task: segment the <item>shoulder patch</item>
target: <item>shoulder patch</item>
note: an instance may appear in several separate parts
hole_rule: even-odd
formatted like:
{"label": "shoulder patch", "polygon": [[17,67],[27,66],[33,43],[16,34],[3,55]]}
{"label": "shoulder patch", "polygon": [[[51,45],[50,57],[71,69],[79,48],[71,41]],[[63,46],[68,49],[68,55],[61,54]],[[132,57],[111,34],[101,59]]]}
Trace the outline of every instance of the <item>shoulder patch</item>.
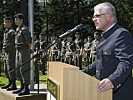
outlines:
{"label": "shoulder patch", "polygon": [[9,32],[16,32],[12,29],[10,29]]}
{"label": "shoulder patch", "polygon": [[23,30],[24,30],[27,28],[25,27],[20,28]]}

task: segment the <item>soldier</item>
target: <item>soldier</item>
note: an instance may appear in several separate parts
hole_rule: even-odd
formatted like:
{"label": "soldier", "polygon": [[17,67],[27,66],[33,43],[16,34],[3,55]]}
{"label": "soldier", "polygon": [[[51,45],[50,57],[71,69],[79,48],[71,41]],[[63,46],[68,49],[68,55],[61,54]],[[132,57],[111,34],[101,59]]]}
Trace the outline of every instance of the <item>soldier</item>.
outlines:
{"label": "soldier", "polygon": [[[54,44],[52,47],[51,45],[50,52],[50,60],[53,61],[58,61],[60,59],[60,55],[61,45],[60,43],[58,43]],[[55,43],[57,39],[57,36],[55,35],[54,34],[51,38],[52,43]]]}
{"label": "soldier", "polygon": [[87,40],[83,41],[85,42],[84,45],[83,54],[84,52],[84,61],[86,62],[86,66],[90,64],[89,61],[90,63],[89,59],[90,55],[90,50],[92,39],[92,37],[91,36],[87,36],[89,37],[85,39]]}
{"label": "soldier", "polygon": [[[39,81],[39,70],[38,66],[40,66],[40,56],[36,58],[34,58],[34,63],[35,71],[34,69],[35,73],[35,81],[34,79],[35,83],[38,83]],[[38,38],[36,37],[38,36],[35,36],[34,47],[34,54],[38,54],[40,50],[40,43]]]}
{"label": "soldier", "polygon": [[60,56],[61,60],[60,58],[61,62],[64,62],[66,50],[66,36],[63,40],[62,42],[61,40],[61,51]]}
{"label": "soldier", "polygon": [[75,42],[76,46],[76,49],[74,61],[75,66],[78,66],[81,71],[82,67],[82,56],[83,46],[83,42],[81,38],[80,37],[80,33],[78,32],[75,33],[75,38],[76,38],[74,42]]}
{"label": "soldier", "polygon": [[[35,71],[35,83],[38,83],[39,81],[39,68],[42,72],[44,76],[45,74],[46,69],[47,57],[47,52],[45,52],[47,51],[43,52],[39,55],[40,56],[34,59]],[[34,50],[35,54],[41,53],[40,52],[40,50],[43,50],[46,46],[47,48],[47,42],[45,38],[43,33],[40,33],[39,35],[39,39],[36,39],[36,40],[34,44]]]}
{"label": "soldier", "polygon": [[5,71],[6,71],[5,73],[7,77],[9,82],[8,83],[8,84],[0,88],[10,90],[14,90],[18,89],[16,87],[16,76],[15,72],[13,72],[9,74],[9,72],[13,70],[15,67],[15,57],[16,51],[14,43],[15,45],[15,31],[12,26],[13,26],[13,21],[11,17],[8,17],[4,18],[4,25],[5,29],[4,33],[3,48],[6,54],[6,67],[7,67]]}
{"label": "soldier", "polygon": [[0,31],[0,51],[2,51],[3,43],[3,32]]}
{"label": "soldier", "polygon": [[72,38],[73,40],[72,35],[69,35],[67,38],[66,49],[65,58],[64,62],[70,64],[72,64],[73,66],[74,62],[73,59],[74,61],[74,53],[76,49],[76,45],[75,44],[72,40]]}
{"label": "soldier", "polygon": [[2,44],[3,36],[3,32],[0,31],[0,77],[1,75],[1,71],[2,71],[1,67],[3,63],[3,57],[2,52],[3,42]]}
{"label": "soldier", "polygon": [[100,33],[98,32],[94,32],[94,40],[92,42],[90,54],[90,63],[94,62],[96,59],[96,46],[100,39]]}
{"label": "soldier", "polygon": [[[16,54],[16,65],[17,67],[21,65],[25,62],[30,59],[31,45],[32,41],[31,40],[31,35],[28,28],[23,24],[24,19],[24,15],[21,13],[19,13],[15,15],[15,23],[18,27],[16,28],[15,37],[15,41],[16,51],[17,49]],[[30,82],[30,61],[29,61],[20,68],[17,71],[17,77],[21,84],[21,86],[18,90],[13,92],[15,94],[22,95],[26,95],[30,94],[29,86]]]}
{"label": "soldier", "polygon": [[[47,51],[46,51],[42,52],[42,54],[40,56],[41,65],[40,68],[44,76],[46,73],[45,74],[46,69],[47,65],[46,67],[47,63],[46,65],[47,61]],[[45,33],[40,33],[39,38],[40,46],[40,50],[41,50],[45,49],[48,45],[47,40],[44,34]]]}

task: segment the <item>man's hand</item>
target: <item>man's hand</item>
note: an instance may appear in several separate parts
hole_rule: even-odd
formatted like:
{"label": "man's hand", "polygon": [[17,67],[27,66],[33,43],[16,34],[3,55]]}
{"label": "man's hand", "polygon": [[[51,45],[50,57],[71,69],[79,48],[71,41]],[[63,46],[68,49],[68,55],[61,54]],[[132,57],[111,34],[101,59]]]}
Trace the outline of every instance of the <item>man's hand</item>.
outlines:
{"label": "man's hand", "polygon": [[107,78],[106,78],[102,80],[101,80],[99,84],[98,85],[98,92],[104,92],[108,90],[113,88],[114,87],[111,81]]}

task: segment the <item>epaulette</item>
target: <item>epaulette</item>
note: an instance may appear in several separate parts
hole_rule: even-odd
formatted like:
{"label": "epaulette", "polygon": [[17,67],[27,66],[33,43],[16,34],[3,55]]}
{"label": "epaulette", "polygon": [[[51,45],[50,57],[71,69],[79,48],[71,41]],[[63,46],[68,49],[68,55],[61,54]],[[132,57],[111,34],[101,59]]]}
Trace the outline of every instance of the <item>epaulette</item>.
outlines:
{"label": "epaulette", "polygon": [[20,30],[17,26],[16,31],[18,32]]}
{"label": "epaulette", "polygon": [[26,26],[22,26],[21,30],[25,30],[27,27]]}
{"label": "epaulette", "polygon": [[12,29],[9,30],[10,33],[15,31]]}

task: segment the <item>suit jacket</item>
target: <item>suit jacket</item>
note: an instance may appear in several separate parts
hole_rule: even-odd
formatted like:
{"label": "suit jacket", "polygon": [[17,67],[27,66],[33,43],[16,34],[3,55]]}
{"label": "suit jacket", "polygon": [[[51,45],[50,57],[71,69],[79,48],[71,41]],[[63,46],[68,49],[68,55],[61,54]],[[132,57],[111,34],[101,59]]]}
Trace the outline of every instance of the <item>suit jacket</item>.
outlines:
{"label": "suit jacket", "polygon": [[133,100],[133,80],[132,76],[133,58],[133,40],[131,35],[126,29],[122,28],[117,24],[115,24],[111,29],[104,33],[101,39],[97,45],[96,49],[96,53],[97,57],[96,61],[94,62],[83,71],[88,74],[93,76],[95,75],[97,79],[101,80],[105,78],[107,78],[111,81],[114,86],[113,91],[113,100]]}

